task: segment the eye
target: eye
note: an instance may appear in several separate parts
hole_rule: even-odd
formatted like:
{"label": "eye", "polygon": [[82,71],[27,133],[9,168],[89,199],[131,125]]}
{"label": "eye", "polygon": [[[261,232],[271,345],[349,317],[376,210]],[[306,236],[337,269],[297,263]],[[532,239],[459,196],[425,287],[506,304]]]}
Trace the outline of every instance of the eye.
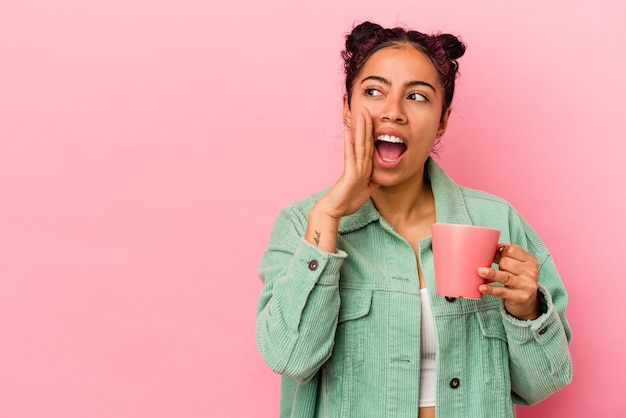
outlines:
{"label": "eye", "polygon": [[417,101],[428,101],[428,99],[424,94],[417,92],[413,92],[408,95],[407,99]]}
{"label": "eye", "polygon": [[371,87],[362,89],[364,95],[374,97],[383,95],[381,94],[383,93],[379,90],[375,88]]}

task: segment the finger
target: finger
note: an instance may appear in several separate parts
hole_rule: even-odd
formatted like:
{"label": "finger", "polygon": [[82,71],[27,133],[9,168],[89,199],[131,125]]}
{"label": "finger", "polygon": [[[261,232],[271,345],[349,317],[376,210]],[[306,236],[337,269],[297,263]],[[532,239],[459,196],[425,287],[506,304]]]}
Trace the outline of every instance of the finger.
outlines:
{"label": "finger", "polygon": [[373,121],[368,109],[364,107],[362,112],[365,124],[365,155],[371,157],[373,156],[374,149],[373,126]]}
{"label": "finger", "polygon": [[355,159],[354,153],[353,136],[351,128],[344,128],[344,167],[348,167],[354,163],[354,157]]}
{"label": "finger", "polygon": [[514,257],[506,256],[501,256],[498,265],[500,270],[509,272],[517,276],[532,278],[533,280],[537,280],[539,272],[539,264],[537,259],[531,254],[525,253],[527,255],[517,253],[512,256]]}
{"label": "finger", "polygon": [[485,284],[479,286],[479,291],[484,294],[491,295],[504,299],[511,299],[515,297],[515,293],[516,291],[507,287],[490,284]]}
{"label": "finger", "polygon": [[481,285],[478,290],[483,294],[495,296],[504,300],[505,310],[511,315],[521,320],[534,320],[541,314],[536,292],[529,292],[512,289],[500,286],[490,285]]}
{"label": "finger", "polygon": [[510,273],[496,270],[489,268],[479,268],[478,272],[481,277],[491,282],[490,284],[484,284],[479,286],[479,291],[484,294],[488,294],[502,298],[507,299],[514,297],[517,290],[513,287],[519,279],[514,275]]}
{"label": "finger", "polygon": [[491,284],[484,284],[479,287],[479,291],[483,294],[490,295],[500,298],[510,303],[521,304],[528,302],[527,291]]}
{"label": "finger", "polygon": [[525,275],[526,272],[528,272],[528,266],[524,263],[520,261],[513,258],[507,257],[501,257],[499,262],[498,267],[500,271],[508,272],[515,275]]}
{"label": "finger", "polygon": [[501,283],[503,285],[508,287],[512,287],[513,282],[516,278],[515,275],[510,272],[506,271],[497,270],[490,268],[484,267],[478,268],[478,275],[482,278],[489,281]]}
{"label": "finger", "polygon": [[[479,275],[486,280],[491,281],[491,284],[480,285],[479,289],[482,293],[489,294],[507,299],[511,299],[519,303],[523,303],[536,294],[538,288],[538,284],[536,279],[523,276],[519,276],[507,271],[501,271],[485,268],[479,268]],[[507,292],[499,289],[507,289],[512,292]],[[499,288],[497,291],[493,288]],[[501,285],[494,285],[498,283]]]}
{"label": "finger", "polygon": [[499,264],[499,262],[502,256],[502,252],[503,252],[506,246],[506,244],[501,245],[499,244],[498,248],[495,253],[492,262],[496,264]]}
{"label": "finger", "polygon": [[484,294],[488,294],[508,300],[515,303],[524,304],[533,301],[537,294],[537,286],[530,282],[514,275],[510,275],[510,277],[503,281],[511,284],[506,285],[501,281],[494,281],[489,284],[483,284],[479,286],[479,291]]}
{"label": "finger", "polygon": [[356,118],[356,122],[354,136],[354,144],[355,156],[357,159],[361,158],[366,154],[365,145],[366,129],[365,124],[365,120],[363,114],[358,114]]}
{"label": "finger", "polygon": [[534,257],[533,255],[524,250],[521,246],[514,244],[510,244],[502,247],[500,253],[500,257],[506,257],[511,258],[518,261],[523,262],[531,261]]}
{"label": "finger", "polygon": [[507,272],[505,272],[506,281],[502,282],[502,284],[506,287],[510,287],[512,284],[513,278],[516,277]]}

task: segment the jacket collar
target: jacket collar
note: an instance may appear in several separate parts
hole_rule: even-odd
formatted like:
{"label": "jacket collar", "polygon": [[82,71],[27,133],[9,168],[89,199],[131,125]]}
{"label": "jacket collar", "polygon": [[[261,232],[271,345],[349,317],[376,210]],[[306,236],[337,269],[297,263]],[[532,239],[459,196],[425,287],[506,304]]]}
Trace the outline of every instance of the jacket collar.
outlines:
{"label": "jacket collar", "polygon": [[[472,224],[471,218],[467,209],[464,198],[462,188],[449,177],[439,165],[430,156],[426,162],[426,174],[430,181],[434,196],[436,209],[436,222],[443,223]],[[340,223],[339,230],[339,234],[348,233],[360,229],[373,222],[378,221],[381,217],[370,198],[361,208],[351,215],[343,217]]]}

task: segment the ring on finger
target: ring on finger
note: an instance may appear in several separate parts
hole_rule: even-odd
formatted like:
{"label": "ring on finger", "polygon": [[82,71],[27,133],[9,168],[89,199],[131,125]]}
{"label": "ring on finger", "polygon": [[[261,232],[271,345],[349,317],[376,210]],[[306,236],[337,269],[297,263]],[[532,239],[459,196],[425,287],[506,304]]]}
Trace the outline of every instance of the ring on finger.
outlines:
{"label": "ring on finger", "polygon": [[512,280],[512,276],[508,273],[507,274],[507,281],[508,282],[504,283],[505,288],[506,286],[507,288],[510,284]]}

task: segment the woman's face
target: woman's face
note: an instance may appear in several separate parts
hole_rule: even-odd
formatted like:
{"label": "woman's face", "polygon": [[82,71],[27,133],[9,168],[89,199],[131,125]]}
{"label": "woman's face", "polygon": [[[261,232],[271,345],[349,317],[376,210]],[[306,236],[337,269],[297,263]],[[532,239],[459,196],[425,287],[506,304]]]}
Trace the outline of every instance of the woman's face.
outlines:
{"label": "woman's face", "polygon": [[344,118],[352,122],[353,129],[356,117],[365,108],[370,112],[373,124],[373,137],[375,142],[374,165],[372,180],[383,187],[390,187],[422,181],[424,165],[431,151],[438,134],[442,134],[445,129],[450,111],[442,116],[443,90],[436,70],[428,57],[408,44],[397,46],[387,47],[376,52],[366,61],[354,83],[350,105],[344,96]]}

